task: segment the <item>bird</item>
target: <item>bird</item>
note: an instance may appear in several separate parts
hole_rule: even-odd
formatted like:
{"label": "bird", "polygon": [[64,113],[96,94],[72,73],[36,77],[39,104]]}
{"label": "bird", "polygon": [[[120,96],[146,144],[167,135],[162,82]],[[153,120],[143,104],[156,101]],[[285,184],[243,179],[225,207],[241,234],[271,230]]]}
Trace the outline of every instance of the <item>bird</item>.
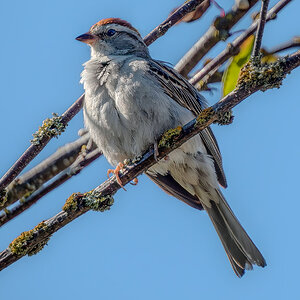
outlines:
{"label": "bird", "polygon": [[[150,147],[155,147],[159,138],[166,130],[183,125],[195,118],[207,105],[206,100],[189,81],[166,63],[152,58],[146,45],[138,30],[128,22],[119,18],[105,18],[95,24],[84,34],[80,35],[76,39],[90,46],[91,52],[91,58],[83,64],[84,69],[81,74],[81,79],[85,92],[85,96],[83,108],[84,124],[92,139],[111,165],[115,167],[114,172],[120,185],[123,185],[118,175],[123,166],[122,162],[127,159],[133,159],[140,156]],[[164,159],[159,160],[144,173],[164,191],[194,208],[206,211],[222,243],[234,271],[238,277],[242,277],[246,270],[252,270],[254,264],[265,268],[266,262],[263,256],[246,232],[232,211],[220,190],[220,186],[227,187],[227,183],[222,164],[222,159],[219,147],[211,128],[208,127],[173,151]]]}

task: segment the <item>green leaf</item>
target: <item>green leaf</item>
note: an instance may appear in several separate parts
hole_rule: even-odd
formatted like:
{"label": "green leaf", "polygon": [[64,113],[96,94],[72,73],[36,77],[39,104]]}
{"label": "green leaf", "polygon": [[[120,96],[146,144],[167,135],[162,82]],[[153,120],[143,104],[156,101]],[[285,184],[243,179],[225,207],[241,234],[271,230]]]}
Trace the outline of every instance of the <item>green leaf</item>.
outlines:
{"label": "green leaf", "polygon": [[250,58],[252,51],[254,43],[254,35],[252,35],[242,43],[239,54],[238,54],[230,59],[229,62],[228,66],[225,70],[222,79],[222,97],[226,96],[228,94],[235,89],[236,84],[239,76],[240,71],[244,65]]}

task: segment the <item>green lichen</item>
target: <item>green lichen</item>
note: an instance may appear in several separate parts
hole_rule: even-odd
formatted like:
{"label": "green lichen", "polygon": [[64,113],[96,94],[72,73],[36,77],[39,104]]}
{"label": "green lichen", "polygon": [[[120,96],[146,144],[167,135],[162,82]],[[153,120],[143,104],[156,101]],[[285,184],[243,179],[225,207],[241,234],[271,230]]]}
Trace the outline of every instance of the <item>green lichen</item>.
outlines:
{"label": "green lichen", "polygon": [[7,201],[7,191],[6,189],[2,189],[1,191],[0,189],[0,207],[6,206],[5,205],[5,204]]}
{"label": "green lichen", "polygon": [[33,255],[37,253],[46,245],[50,238],[50,236],[46,239],[36,244],[32,247],[30,247],[30,244],[34,238],[35,234],[39,231],[48,229],[47,228],[47,224],[43,221],[31,230],[23,232],[20,236],[13,240],[9,246],[11,252],[19,256],[23,256],[27,254],[29,255]]}
{"label": "green lichen", "polygon": [[218,113],[218,119],[215,123],[219,124],[220,125],[228,125],[232,123],[234,118],[234,116],[232,114],[232,110],[228,110],[230,111],[227,111],[223,113]]}
{"label": "green lichen", "polygon": [[78,193],[73,193],[66,201],[62,209],[65,211],[75,211],[79,208],[78,203],[79,196],[81,199],[83,195],[84,194]]}
{"label": "green lichen", "polygon": [[102,212],[110,209],[114,202],[113,197],[110,195],[103,195],[95,190],[93,190],[83,194],[79,193],[73,193],[67,200],[64,205],[62,209],[67,212],[74,211],[84,207],[87,208],[97,211],[101,211]]}
{"label": "green lichen", "polygon": [[216,30],[214,34],[215,38],[217,38],[218,40],[225,41],[229,36],[230,38],[230,32],[229,32],[233,17],[234,17],[232,12],[229,12],[223,17],[220,16],[215,19],[213,24]]}
{"label": "green lichen", "polygon": [[27,255],[30,256],[34,255],[41,251],[48,243],[50,239],[50,236],[48,237],[42,241],[38,243],[32,248],[28,251]]}
{"label": "green lichen", "polygon": [[42,126],[40,126],[37,132],[33,134],[33,138],[34,137],[30,142],[34,145],[39,145],[41,140],[46,136],[47,137],[56,137],[66,130],[65,129],[66,125],[61,122],[62,118],[62,117],[55,113],[53,113],[53,117],[51,119],[47,118],[48,119],[44,120]]}
{"label": "green lichen", "polygon": [[205,124],[215,115],[215,111],[210,107],[208,107],[201,112],[196,119],[195,127],[199,127]]}
{"label": "green lichen", "polygon": [[259,88],[262,92],[272,88],[278,88],[282,85],[282,81],[286,76],[287,74],[282,66],[285,62],[286,58],[279,58],[276,62],[272,63],[268,63],[262,64],[261,61],[261,57],[256,57],[250,59],[244,66],[241,70],[237,84],[235,89],[242,89],[246,90],[255,88]]}
{"label": "green lichen", "polygon": [[216,38],[221,41],[226,41],[227,39],[230,35],[229,31],[225,29],[218,29],[220,30],[216,30],[214,33],[215,38]]}
{"label": "green lichen", "polygon": [[98,211],[103,212],[110,209],[111,206],[113,205],[114,201],[113,197],[110,195],[103,195],[95,190],[92,190],[92,191],[85,193],[83,197],[84,202],[86,207],[87,207],[95,211]]}
{"label": "green lichen", "polygon": [[177,141],[180,136],[182,131],[182,127],[180,126],[177,127],[173,129],[170,129],[165,132],[161,138],[158,144],[158,147],[164,147],[169,148],[173,146],[176,141]]}

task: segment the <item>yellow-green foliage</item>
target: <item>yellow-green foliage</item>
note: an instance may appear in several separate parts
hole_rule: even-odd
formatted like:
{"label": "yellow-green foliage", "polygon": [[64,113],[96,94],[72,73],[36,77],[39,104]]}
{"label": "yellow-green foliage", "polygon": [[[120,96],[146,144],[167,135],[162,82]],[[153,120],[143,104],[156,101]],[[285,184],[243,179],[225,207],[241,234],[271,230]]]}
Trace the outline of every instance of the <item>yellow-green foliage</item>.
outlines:
{"label": "yellow-green foliage", "polygon": [[53,117],[51,119],[47,118],[48,119],[44,120],[42,126],[40,126],[37,132],[33,134],[33,138],[34,137],[30,142],[34,145],[39,145],[41,140],[46,136],[48,137],[52,137],[60,135],[65,129],[66,125],[65,125],[61,122],[62,118],[62,117],[55,113],[53,113]]}
{"label": "yellow-green foliage", "polygon": [[179,126],[176,128],[167,130],[163,135],[158,144],[159,147],[164,147],[168,148],[172,147],[174,143],[180,136],[182,131],[182,127],[180,126]]}
{"label": "yellow-green foliage", "polygon": [[222,97],[226,96],[228,94],[235,89],[236,84],[238,80],[239,74],[242,68],[247,62],[250,58],[253,47],[254,41],[254,35],[251,35],[244,41],[240,47],[240,49],[239,53],[231,58],[230,59],[228,65],[225,70],[222,79]]}
{"label": "yellow-green foliage", "polygon": [[35,233],[41,230],[46,230],[47,226],[45,222],[43,221],[31,230],[23,232],[20,236],[13,240],[9,246],[10,250],[15,254],[19,256],[23,256],[27,254],[30,255],[36,254],[38,252],[46,245],[50,237],[49,237],[45,240],[37,244],[32,247],[30,247],[30,243],[33,239]]}

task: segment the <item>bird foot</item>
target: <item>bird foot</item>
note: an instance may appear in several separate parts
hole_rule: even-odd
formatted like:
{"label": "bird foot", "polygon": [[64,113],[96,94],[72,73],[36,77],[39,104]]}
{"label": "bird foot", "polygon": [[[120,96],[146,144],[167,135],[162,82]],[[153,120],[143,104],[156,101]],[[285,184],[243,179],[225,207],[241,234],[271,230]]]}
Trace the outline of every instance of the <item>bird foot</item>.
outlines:
{"label": "bird foot", "polygon": [[125,189],[119,176],[119,172],[123,170],[124,168],[124,164],[120,162],[115,169],[109,169],[107,172],[108,179],[112,173],[116,176],[116,179],[119,185],[126,191],[126,189]]}
{"label": "bird foot", "polygon": [[137,185],[138,183],[138,178],[135,178],[132,180],[133,181],[129,183],[132,185]]}

